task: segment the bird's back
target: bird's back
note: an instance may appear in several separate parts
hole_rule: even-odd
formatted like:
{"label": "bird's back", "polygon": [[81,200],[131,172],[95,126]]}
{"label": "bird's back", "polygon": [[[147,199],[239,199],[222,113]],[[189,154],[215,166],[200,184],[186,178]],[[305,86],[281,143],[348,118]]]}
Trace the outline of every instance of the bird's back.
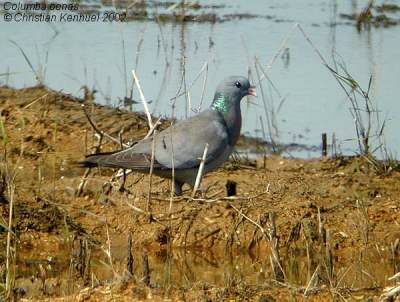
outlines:
{"label": "bird's back", "polygon": [[[231,149],[229,143],[229,137],[226,125],[224,119],[219,113],[212,110],[205,110],[199,114],[188,119],[181,121],[158,133],[154,137],[154,171],[167,171],[173,168],[177,170],[192,169],[197,169],[200,163],[206,144],[208,144],[208,150],[206,160],[206,164],[215,162],[216,159],[220,160],[222,155],[225,155]],[[110,154],[96,154],[88,157],[82,163],[88,165],[95,165],[138,170],[148,171],[150,167],[151,159],[153,152],[153,136],[139,142],[130,148]]]}
{"label": "bird's back", "polygon": [[[224,153],[229,141],[227,130],[224,120],[219,113],[211,110],[205,110],[199,114],[188,119],[181,121],[159,133],[155,137],[155,160],[165,167],[172,168],[172,163],[175,169],[188,169],[198,167],[201,158],[206,144],[208,144],[208,149],[206,162],[212,161],[222,153]],[[143,152],[146,148],[146,152],[151,154],[152,144],[152,138],[142,142],[135,148],[135,152]]]}

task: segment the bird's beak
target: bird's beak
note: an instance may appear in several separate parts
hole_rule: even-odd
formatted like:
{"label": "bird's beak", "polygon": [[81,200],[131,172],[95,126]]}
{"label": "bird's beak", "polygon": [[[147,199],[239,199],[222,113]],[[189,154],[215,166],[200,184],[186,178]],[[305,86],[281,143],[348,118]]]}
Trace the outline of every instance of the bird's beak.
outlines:
{"label": "bird's beak", "polygon": [[250,86],[248,90],[247,95],[249,95],[257,97],[256,90],[255,91],[255,86]]}

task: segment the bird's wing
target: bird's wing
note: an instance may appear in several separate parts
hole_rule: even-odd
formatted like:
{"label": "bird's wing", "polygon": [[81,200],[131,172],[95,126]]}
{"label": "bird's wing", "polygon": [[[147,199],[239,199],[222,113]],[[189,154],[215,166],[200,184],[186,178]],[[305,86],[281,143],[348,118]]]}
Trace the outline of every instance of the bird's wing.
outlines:
{"label": "bird's wing", "polygon": [[[151,155],[144,153],[138,153],[132,152],[132,148],[121,151],[101,153],[98,153],[86,156],[85,160],[77,162],[84,167],[91,167],[102,166],[116,168],[132,169],[148,171],[151,165]],[[165,167],[155,161],[152,168],[159,169],[165,169]]]}
{"label": "bird's wing", "polygon": [[[223,119],[219,113],[210,110],[206,110],[198,115],[186,120],[180,122],[156,134],[154,144],[154,169],[172,169],[172,165],[176,169],[187,169],[199,167],[206,143],[209,145],[206,159],[206,163],[214,160],[228,148],[228,133]],[[131,148],[111,154],[101,160],[102,165],[132,169],[146,169],[150,168],[153,141],[152,137],[139,142]]]}
{"label": "bird's wing", "polygon": [[155,147],[155,158],[157,162],[171,169],[174,164],[174,169],[186,169],[195,168],[199,166],[206,145],[208,142],[208,150],[205,162],[207,163],[213,161],[220,155],[225,152],[226,148],[229,148],[228,143],[229,140],[226,126],[222,116],[218,113],[210,110],[206,110],[198,115],[186,120],[182,121],[171,127],[161,132],[156,136]]}

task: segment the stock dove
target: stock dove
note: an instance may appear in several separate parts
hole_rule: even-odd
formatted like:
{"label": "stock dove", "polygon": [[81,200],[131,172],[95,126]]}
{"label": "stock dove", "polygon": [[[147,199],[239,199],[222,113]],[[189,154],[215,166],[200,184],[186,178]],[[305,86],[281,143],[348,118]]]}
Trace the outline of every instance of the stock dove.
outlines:
{"label": "stock dove", "polygon": [[180,121],[168,128],[124,150],[108,153],[100,153],[87,156],[80,164],[87,167],[101,166],[115,168],[130,169],[149,174],[151,163],[153,139],[154,136],[154,152],[153,173],[163,178],[172,178],[172,171],[174,166],[174,186],[176,195],[181,195],[183,183],[186,183],[193,187],[194,185],[205,146],[208,142],[208,150],[205,160],[203,174],[215,169],[221,165],[230,156],[239,137],[241,126],[241,117],[240,102],[243,97],[249,95],[256,96],[255,87],[251,86],[247,78],[240,76],[230,76],[222,81],[217,87],[213,101],[210,108],[186,120]]}

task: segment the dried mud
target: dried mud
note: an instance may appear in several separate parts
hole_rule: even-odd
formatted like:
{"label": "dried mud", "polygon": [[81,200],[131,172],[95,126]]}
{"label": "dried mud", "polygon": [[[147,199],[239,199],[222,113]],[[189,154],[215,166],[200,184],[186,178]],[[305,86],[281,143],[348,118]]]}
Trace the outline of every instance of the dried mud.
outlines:
{"label": "dried mud", "polygon": [[[91,169],[81,195],[76,194],[85,170],[74,164],[92,151],[99,142],[82,110],[84,104],[98,127],[116,138],[120,132],[125,142],[139,140],[148,132],[145,115],[93,104],[90,98],[82,100],[40,86],[18,90],[2,86],[0,90],[1,131],[0,224],[0,284],[5,282],[5,255],[10,196],[9,191],[10,175],[15,175],[14,186],[13,246],[16,250],[14,297],[32,300],[121,301],[153,300],[212,301],[227,299],[261,301],[324,301],[350,299],[363,301],[378,300],[384,288],[394,283],[386,278],[399,271],[400,259],[400,173],[396,171],[378,176],[362,157],[346,157],[303,160],[269,156],[253,162],[230,161],[203,179],[208,190],[205,197],[194,200],[183,197],[170,199],[170,182],[153,176],[150,203],[148,197],[150,176],[134,173],[128,176],[124,190],[119,190],[119,182],[104,186],[114,172],[107,169]],[[276,228],[281,265],[285,274],[284,280],[277,281],[270,264],[271,248],[269,237],[263,234],[257,224],[270,234],[271,226],[268,213],[276,213]],[[237,183],[237,196],[226,199],[225,186],[228,179]],[[119,145],[104,138],[101,151],[118,150]],[[132,235],[132,247],[128,249],[128,238]],[[190,188],[185,188],[185,195],[191,196]],[[170,121],[164,120],[161,127],[169,125]]]}

